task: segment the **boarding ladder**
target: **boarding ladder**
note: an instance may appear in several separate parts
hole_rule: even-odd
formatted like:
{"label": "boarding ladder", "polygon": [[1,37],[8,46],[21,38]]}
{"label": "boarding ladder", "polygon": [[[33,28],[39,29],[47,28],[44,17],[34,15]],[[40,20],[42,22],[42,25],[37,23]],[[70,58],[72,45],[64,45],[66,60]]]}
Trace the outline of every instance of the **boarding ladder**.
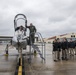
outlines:
{"label": "boarding ladder", "polygon": [[[36,31],[35,36],[37,35],[38,37],[38,41],[34,43],[29,42],[32,43],[30,45],[30,55],[31,53],[32,53],[32,49],[38,51],[36,52],[40,55],[41,59],[45,61],[45,57],[46,53],[45,48],[45,43],[41,34],[42,33],[37,32]],[[30,56],[30,60],[31,58],[31,54]],[[33,34],[32,32],[31,34]],[[31,41],[31,38],[30,39]]]}

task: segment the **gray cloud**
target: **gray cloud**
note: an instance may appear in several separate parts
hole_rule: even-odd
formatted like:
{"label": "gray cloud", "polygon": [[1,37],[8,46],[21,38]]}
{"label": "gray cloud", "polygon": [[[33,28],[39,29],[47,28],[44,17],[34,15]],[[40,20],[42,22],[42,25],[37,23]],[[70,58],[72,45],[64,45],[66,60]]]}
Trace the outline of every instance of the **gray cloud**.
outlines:
{"label": "gray cloud", "polygon": [[56,35],[58,35],[71,32],[76,32],[76,28],[75,30],[76,26],[76,0],[0,0],[0,18],[1,16],[0,21],[0,35],[13,35],[14,33],[14,26],[13,21],[16,14],[21,13],[25,14],[27,16],[28,24],[29,25],[31,21],[36,27],[38,32],[42,33],[43,37],[48,37]]}

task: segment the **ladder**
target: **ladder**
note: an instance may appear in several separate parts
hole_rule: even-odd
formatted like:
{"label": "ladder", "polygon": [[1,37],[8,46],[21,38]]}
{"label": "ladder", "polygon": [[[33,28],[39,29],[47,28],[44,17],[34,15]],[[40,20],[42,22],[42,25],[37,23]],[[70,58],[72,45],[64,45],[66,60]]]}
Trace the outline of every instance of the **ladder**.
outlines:
{"label": "ladder", "polygon": [[[30,52],[30,61],[31,63],[31,59],[32,47],[34,51],[35,50],[36,50],[40,56],[42,60],[46,61],[44,60],[46,60],[46,55],[45,57],[46,54],[45,43],[41,34],[42,33],[36,32],[35,35],[37,35],[39,40],[37,41],[39,42],[31,43],[30,46],[30,50],[29,48]],[[31,38],[30,37],[30,39],[31,39]]]}

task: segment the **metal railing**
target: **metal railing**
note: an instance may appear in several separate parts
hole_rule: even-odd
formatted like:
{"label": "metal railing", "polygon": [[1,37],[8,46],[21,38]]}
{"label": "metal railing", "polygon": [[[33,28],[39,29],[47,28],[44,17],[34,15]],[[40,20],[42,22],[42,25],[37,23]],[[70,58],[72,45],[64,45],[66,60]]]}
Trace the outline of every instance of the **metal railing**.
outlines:
{"label": "metal railing", "polygon": [[[46,55],[45,57],[46,53],[45,49],[46,51],[45,47],[45,43],[41,34],[41,33],[38,32],[34,33],[34,32],[29,35],[33,34],[38,35],[38,41],[33,43],[31,41],[31,37],[29,37],[30,39],[30,63],[31,61],[31,56],[32,48],[37,51],[40,56],[42,59],[43,60],[45,61],[46,59]],[[40,47],[40,48],[39,49],[39,47]]]}

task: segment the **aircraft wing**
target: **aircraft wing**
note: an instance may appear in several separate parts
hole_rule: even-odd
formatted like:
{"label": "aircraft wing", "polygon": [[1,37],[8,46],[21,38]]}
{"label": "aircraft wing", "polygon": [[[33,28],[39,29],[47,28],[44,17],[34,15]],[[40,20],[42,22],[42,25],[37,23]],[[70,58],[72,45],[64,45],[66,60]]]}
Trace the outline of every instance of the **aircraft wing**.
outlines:
{"label": "aircraft wing", "polygon": [[11,44],[11,39],[12,41],[13,36],[0,36],[0,44]]}

